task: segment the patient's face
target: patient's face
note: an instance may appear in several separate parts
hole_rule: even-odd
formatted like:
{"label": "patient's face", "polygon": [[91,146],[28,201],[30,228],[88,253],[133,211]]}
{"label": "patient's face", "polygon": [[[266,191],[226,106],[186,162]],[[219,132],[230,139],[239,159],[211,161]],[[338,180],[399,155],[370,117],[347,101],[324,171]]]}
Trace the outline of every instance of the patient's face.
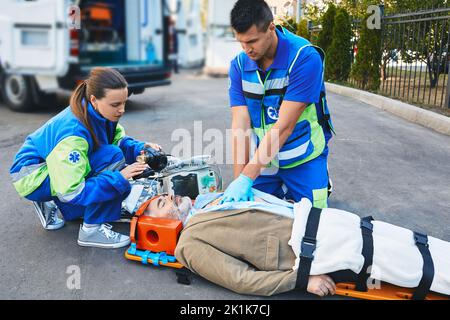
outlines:
{"label": "patient's face", "polygon": [[152,201],[147,208],[144,213],[144,215],[153,217],[171,219],[179,220],[184,221],[188,214],[192,206],[192,202],[190,198],[186,197],[166,195],[162,195]]}

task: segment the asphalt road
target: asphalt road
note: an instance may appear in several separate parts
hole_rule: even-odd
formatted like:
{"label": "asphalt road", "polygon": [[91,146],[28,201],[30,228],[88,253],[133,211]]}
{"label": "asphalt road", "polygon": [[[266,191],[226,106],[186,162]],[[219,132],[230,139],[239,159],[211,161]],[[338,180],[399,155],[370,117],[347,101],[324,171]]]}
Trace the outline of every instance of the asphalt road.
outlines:
{"label": "asphalt road", "polygon": [[[30,202],[19,198],[9,179],[9,169],[15,154],[27,136],[68,104],[66,97],[61,97],[58,105],[27,114],[15,113],[0,105],[0,299],[254,299],[265,299],[236,294],[195,276],[190,287],[177,284],[173,269],[150,267],[126,260],[123,256],[125,249],[109,250],[79,247],[76,242],[80,222],[70,222],[61,230],[54,232],[43,231]],[[361,216],[373,215],[377,219],[424,232],[450,242],[450,138],[349,98],[329,94],[329,101],[337,134],[330,144],[329,168],[335,187],[330,202],[330,206],[351,211]],[[209,129],[217,129],[223,133],[230,127],[230,114],[227,104],[227,79],[212,79],[184,73],[174,78],[172,86],[149,89],[144,94],[130,98],[125,116],[121,121],[128,133],[135,138],[157,142],[170,151],[180,143],[172,137],[175,129],[186,129],[194,135],[195,121],[201,121],[203,134]],[[315,297],[293,292],[272,297],[272,299],[311,299]],[[80,271],[80,289],[69,289],[74,276],[72,265]],[[231,165],[221,165],[226,186],[231,180]],[[115,228],[127,233],[129,225],[117,224]],[[206,138],[202,146],[207,147],[210,143]],[[192,153],[203,152],[208,149],[196,150]]]}

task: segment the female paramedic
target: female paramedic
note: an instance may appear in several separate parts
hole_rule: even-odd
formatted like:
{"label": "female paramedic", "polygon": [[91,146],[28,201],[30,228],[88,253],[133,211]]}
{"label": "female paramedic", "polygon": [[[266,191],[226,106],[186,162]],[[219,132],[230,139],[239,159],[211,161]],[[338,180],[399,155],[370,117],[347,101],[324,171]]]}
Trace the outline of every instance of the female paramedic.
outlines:
{"label": "female paramedic", "polygon": [[159,145],[137,141],[125,135],[124,129],[118,122],[124,113],[128,95],[127,82],[119,72],[108,68],[96,68],[91,71],[89,78],[80,84],[72,94],[69,107],[51,119],[42,127],[27,137],[24,144],[17,154],[10,170],[14,185],[19,195],[33,202],[34,206],[45,229],[54,230],[63,227],[64,221],[57,216],[59,210],[65,220],[85,219],[79,230],[78,245],[105,248],[118,248],[126,246],[130,243],[129,237],[113,231],[111,225],[106,223],[120,219],[122,202],[131,191],[129,179],[142,173],[149,165],[135,162],[137,157],[144,146],[161,149]]}

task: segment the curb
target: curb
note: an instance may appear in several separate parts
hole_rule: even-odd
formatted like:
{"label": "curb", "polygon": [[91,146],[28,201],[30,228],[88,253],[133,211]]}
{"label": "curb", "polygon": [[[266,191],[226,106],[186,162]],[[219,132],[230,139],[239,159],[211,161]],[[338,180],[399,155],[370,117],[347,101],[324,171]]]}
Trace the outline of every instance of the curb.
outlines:
{"label": "curb", "polygon": [[326,83],[326,90],[343,96],[350,97],[373,106],[391,113],[406,120],[434,130],[440,133],[450,136],[450,118],[443,115],[439,114],[396,100],[361,90],[347,87],[327,82]]}

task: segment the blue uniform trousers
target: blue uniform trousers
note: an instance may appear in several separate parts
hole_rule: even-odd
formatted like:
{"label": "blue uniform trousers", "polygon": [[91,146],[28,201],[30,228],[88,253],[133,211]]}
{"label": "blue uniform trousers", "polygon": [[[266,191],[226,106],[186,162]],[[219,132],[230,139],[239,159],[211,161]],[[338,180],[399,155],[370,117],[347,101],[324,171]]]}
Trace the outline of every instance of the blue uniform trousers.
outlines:
{"label": "blue uniform trousers", "polygon": [[284,169],[273,167],[266,169],[255,181],[253,187],[259,190],[273,195],[281,199],[293,200],[298,203],[302,198],[307,198],[316,206],[322,208],[327,207],[327,200],[328,196],[327,192],[329,179],[327,163],[328,149],[318,157],[294,168],[288,169]]}
{"label": "blue uniform trousers", "polygon": [[[122,203],[124,199],[128,196],[129,192],[118,198],[108,201],[96,203],[87,206],[73,205],[69,203],[63,203],[56,197],[51,195],[50,183],[50,179],[48,176],[37,190],[25,197],[29,200],[39,202],[45,202],[54,200],[66,221],[74,220],[82,217],[87,224],[100,224],[108,222],[112,222],[120,219]],[[112,164],[115,168],[114,170],[122,170],[116,165],[125,159],[122,151],[119,147],[112,145],[106,145],[101,147],[91,154],[89,160],[91,168],[91,172],[86,179],[106,170],[111,170]]]}

